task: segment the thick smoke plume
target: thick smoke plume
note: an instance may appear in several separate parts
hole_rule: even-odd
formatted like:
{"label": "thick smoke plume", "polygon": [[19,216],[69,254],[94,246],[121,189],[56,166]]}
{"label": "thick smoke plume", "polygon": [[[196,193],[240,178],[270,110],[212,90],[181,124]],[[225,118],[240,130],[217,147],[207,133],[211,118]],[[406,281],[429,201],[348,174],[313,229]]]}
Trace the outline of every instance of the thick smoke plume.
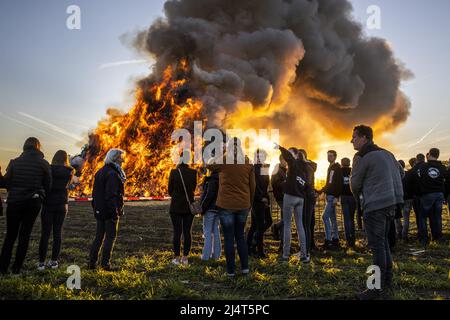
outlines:
{"label": "thick smoke plume", "polygon": [[[408,99],[400,90],[401,82],[412,75],[396,58],[385,40],[365,36],[361,25],[352,18],[352,5],[346,0],[169,0],[164,5],[165,17],[154,22],[147,31],[139,33],[133,43],[138,49],[151,55],[156,61],[152,74],[140,82],[144,92],[146,85],[159,80],[167,66],[183,59],[188,60],[191,70],[187,93],[202,100],[204,106],[202,111],[210,126],[259,125],[263,127],[281,128],[283,137],[290,137],[290,141],[303,139],[304,143],[314,144],[312,130],[320,130],[337,138],[344,138],[353,125],[364,123],[374,125],[379,129],[388,130],[394,129],[408,118],[410,106]],[[240,116],[251,111],[252,119],[250,124]]]}

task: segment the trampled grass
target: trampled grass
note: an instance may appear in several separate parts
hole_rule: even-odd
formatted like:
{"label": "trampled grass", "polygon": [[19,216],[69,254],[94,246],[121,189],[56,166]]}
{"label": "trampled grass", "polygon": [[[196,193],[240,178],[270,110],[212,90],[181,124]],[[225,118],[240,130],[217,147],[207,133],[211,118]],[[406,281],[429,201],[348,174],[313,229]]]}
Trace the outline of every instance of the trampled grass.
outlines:
{"label": "trampled grass", "polygon": [[[365,271],[371,263],[371,257],[362,238],[355,250],[342,249],[338,251],[319,252],[314,254],[310,265],[304,266],[294,257],[287,263],[279,262],[277,253],[278,243],[272,240],[269,233],[266,238],[269,254],[266,260],[251,259],[251,274],[230,279],[225,275],[225,261],[223,256],[219,262],[202,262],[200,258],[202,245],[201,220],[197,218],[193,230],[193,253],[188,267],[172,266],[171,240],[172,232],[167,202],[149,203],[127,203],[126,216],[122,219],[118,239],[113,256],[113,262],[120,270],[115,272],[91,271],[86,270],[89,247],[94,236],[95,224],[90,205],[86,203],[72,203],[64,228],[60,270],[36,271],[38,241],[40,226],[39,219],[36,224],[23,274],[19,277],[7,276],[0,278],[0,299],[229,299],[233,300],[256,299],[354,299],[356,292],[364,287],[367,277]],[[423,253],[415,256],[410,253],[422,249],[418,243],[398,244],[394,254],[395,268],[395,299],[450,299],[450,249],[448,240],[450,235],[450,219],[446,211],[444,221],[446,242],[441,244],[434,243]],[[74,264],[81,267],[81,290],[66,290],[67,267]],[[0,237],[4,238],[6,218],[0,217]],[[320,231],[316,237],[322,242]]]}

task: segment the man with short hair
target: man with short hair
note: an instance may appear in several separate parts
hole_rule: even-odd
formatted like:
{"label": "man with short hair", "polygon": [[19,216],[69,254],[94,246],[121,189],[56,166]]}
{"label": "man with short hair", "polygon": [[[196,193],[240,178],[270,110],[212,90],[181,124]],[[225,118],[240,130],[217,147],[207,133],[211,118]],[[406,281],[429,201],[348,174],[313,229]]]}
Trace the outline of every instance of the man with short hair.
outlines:
{"label": "man with short hair", "polygon": [[339,247],[339,233],[336,212],[336,206],[342,191],[343,181],[342,170],[340,164],[336,162],[337,158],[337,151],[331,150],[327,152],[328,158],[328,162],[330,163],[327,174],[327,179],[325,187],[320,191],[326,195],[326,204],[324,212],[322,216],[325,228],[325,238],[324,249],[337,248]]}
{"label": "man with short hair", "polygon": [[447,173],[447,170],[440,160],[439,162],[440,150],[436,148],[432,148],[427,155],[427,163],[420,167],[419,174],[419,188],[421,196],[420,200],[422,216],[422,221],[424,228],[424,233],[423,244],[427,244],[428,240],[427,223],[427,217],[430,221],[430,227],[433,241],[439,241],[442,237],[442,212],[444,200],[445,186],[445,177]]}
{"label": "man with short hair", "polygon": [[392,265],[392,259],[388,241],[389,230],[395,215],[396,206],[403,203],[403,190],[400,166],[393,154],[375,145],[373,141],[373,132],[370,127],[362,125],[354,128],[351,144],[357,152],[354,159],[351,180],[351,190],[356,197],[362,195],[362,204],[364,223],[369,245],[373,255],[373,265],[379,266],[381,274],[380,288],[366,290],[358,294],[358,298],[362,300],[371,300],[383,297],[386,290],[392,289],[392,280],[393,276]]}
{"label": "man with short hair", "polygon": [[411,171],[412,171],[411,176],[408,180],[406,187],[410,191],[413,198],[413,207],[415,214],[417,229],[417,239],[422,242],[424,238],[424,228],[422,215],[421,210],[420,197],[421,197],[419,185],[419,175],[420,169],[425,163],[425,159],[426,159],[424,154],[418,154],[416,157],[416,162]]}
{"label": "man with short hair", "polygon": [[405,172],[405,176],[403,180],[404,193],[404,197],[405,203],[404,203],[402,215],[403,215],[402,238],[403,241],[408,242],[409,229],[410,225],[410,214],[414,204],[414,192],[413,187],[410,181],[414,178],[414,171],[413,169],[417,162],[416,158],[412,158],[408,161],[411,168]]}

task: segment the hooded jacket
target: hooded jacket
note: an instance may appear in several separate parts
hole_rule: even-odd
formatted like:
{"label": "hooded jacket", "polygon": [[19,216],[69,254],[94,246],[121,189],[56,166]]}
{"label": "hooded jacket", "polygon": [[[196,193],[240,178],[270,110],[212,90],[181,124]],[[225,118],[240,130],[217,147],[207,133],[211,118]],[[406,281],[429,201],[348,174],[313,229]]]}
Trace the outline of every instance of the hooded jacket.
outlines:
{"label": "hooded jacket", "polygon": [[330,195],[335,197],[339,197],[341,194],[343,186],[343,178],[342,169],[339,163],[334,163],[329,166],[327,173],[327,179],[326,184],[322,191],[327,195]]}
{"label": "hooded jacket", "polygon": [[44,158],[43,153],[37,150],[26,150],[19,157],[11,161],[7,167],[7,171],[4,177],[4,183],[8,191],[8,203],[20,202],[32,199],[36,193],[43,200],[50,192],[52,184],[51,172],[49,163]]}
{"label": "hooded jacket", "polygon": [[402,169],[392,153],[380,148],[373,143],[369,143],[363,147],[361,151],[356,154],[353,161],[353,168],[350,181],[351,185],[351,190],[355,197],[363,196],[362,208],[365,213],[376,211],[404,203],[404,197],[401,173]]}
{"label": "hooded jacket", "polygon": [[74,174],[74,170],[70,167],[63,166],[57,165],[51,165],[52,183],[52,187],[50,192],[43,203],[48,207],[55,207],[64,205],[68,203],[68,187],[71,181]]}
{"label": "hooded jacket", "polygon": [[305,198],[306,193],[308,186],[308,172],[306,162],[299,159],[295,159],[293,155],[286,149],[280,146],[280,150],[283,157],[288,164],[287,176],[286,181],[284,185],[284,193],[288,195],[296,197]]}
{"label": "hooded jacket", "polygon": [[93,192],[93,199],[92,204],[96,219],[101,220],[108,220],[112,219],[114,220],[123,215],[124,199],[123,201],[124,193],[124,185],[116,168],[113,164],[107,164],[95,174]]}
{"label": "hooded jacket", "polygon": [[447,170],[441,161],[430,160],[426,163],[422,165],[418,171],[419,179],[419,191],[420,195],[424,195],[434,193],[445,193],[445,177],[447,174]]}

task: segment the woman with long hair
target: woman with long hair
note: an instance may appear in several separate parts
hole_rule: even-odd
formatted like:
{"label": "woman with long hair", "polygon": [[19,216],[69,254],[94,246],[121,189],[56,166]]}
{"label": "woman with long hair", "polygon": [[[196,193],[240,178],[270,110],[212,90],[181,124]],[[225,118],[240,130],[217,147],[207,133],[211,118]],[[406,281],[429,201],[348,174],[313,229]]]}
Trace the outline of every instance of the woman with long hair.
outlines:
{"label": "woman with long hair", "polygon": [[[68,188],[73,178],[74,170],[69,164],[67,151],[59,150],[55,154],[52,160],[51,166],[52,182],[52,187],[44,202],[43,209],[41,213],[41,221],[42,229],[39,247],[39,259],[38,270],[44,270],[46,266],[52,269],[58,268],[58,262],[61,246],[63,224],[68,211]],[[45,263],[50,235],[53,230],[53,242],[51,259],[47,265]]]}

